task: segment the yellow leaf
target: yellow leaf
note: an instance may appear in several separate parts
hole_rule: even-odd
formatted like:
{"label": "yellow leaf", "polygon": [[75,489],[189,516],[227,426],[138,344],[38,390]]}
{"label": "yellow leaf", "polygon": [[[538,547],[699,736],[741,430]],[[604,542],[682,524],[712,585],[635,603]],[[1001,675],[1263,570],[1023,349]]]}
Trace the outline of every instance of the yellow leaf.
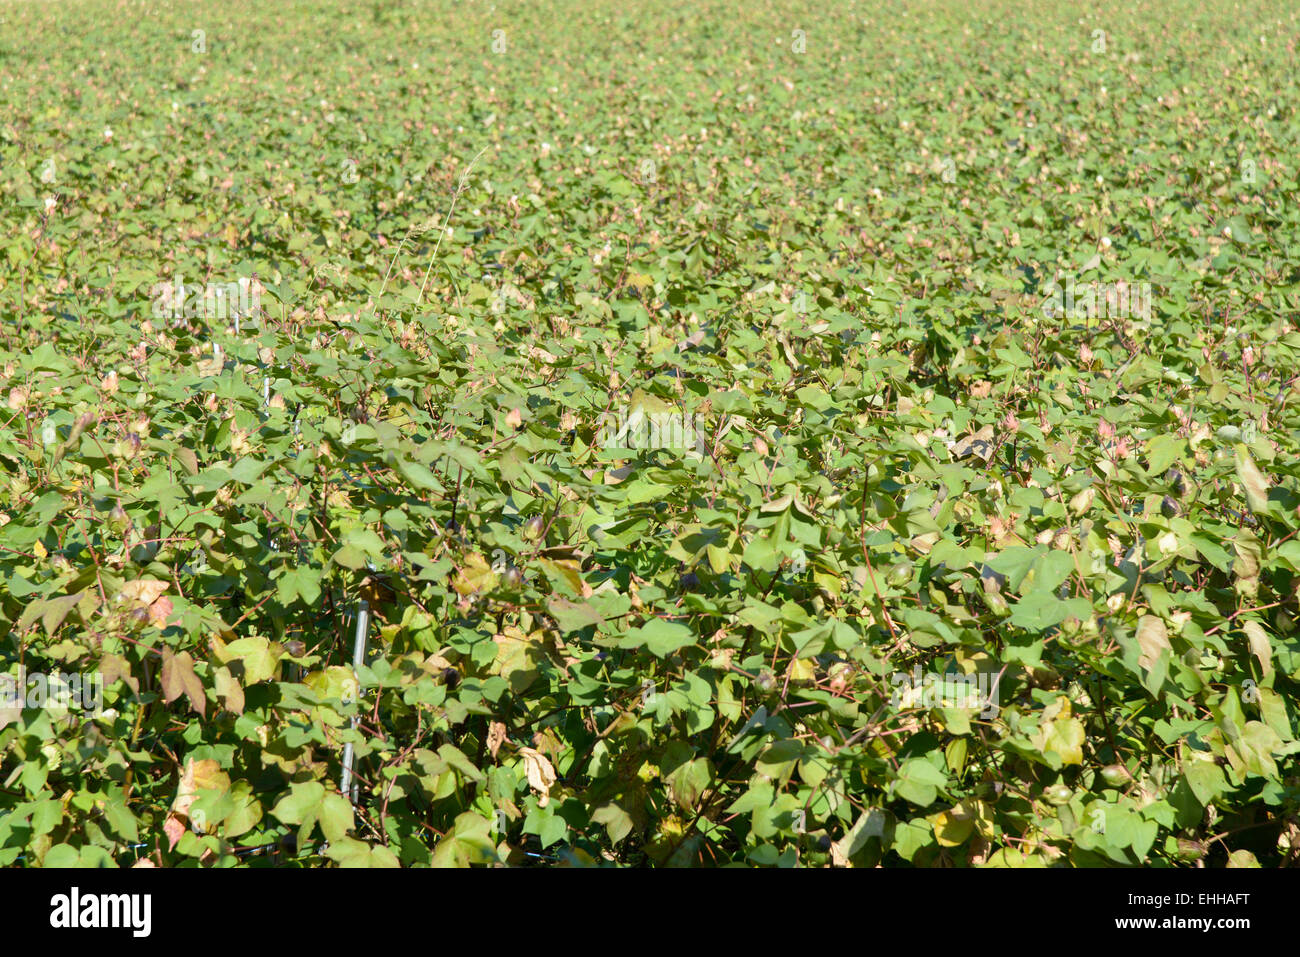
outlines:
{"label": "yellow leaf", "polygon": [[1249,620],[1243,626],[1252,653],[1258,659],[1264,677],[1268,676],[1273,672],[1271,643],[1267,633],[1257,621]]}
{"label": "yellow leaf", "polygon": [[213,669],[214,683],[214,688],[218,696],[224,701],[226,709],[233,713],[242,714],[245,704],[245,698],[243,690],[237,681],[225,666],[219,666]]}
{"label": "yellow leaf", "polygon": [[795,682],[804,681],[811,681],[815,676],[814,661],[811,659],[802,658],[794,660],[791,664],[789,673],[791,681]]}
{"label": "yellow leaf", "polygon": [[1042,742],[1040,750],[1045,754],[1056,753],[1062,766],[1071,765],[1081,765],[1083,761],[1082,747],[1085,737],[1084,725],[1075,717],[1053,720],[1040,733]]}
{"label": "yellow leaf", "polygon": [[495,759],[500,748],[507,738],[507,729],[505,723],[498,721],[490,721],[487,739],[487,747],[493,759]]}
{"label": "yellow leaf", "polygon": [[[189,757],[184,767],[178,786],[176,796],[163,828],[172,850],[191,823],[190,816],[191,808],[198,795],[199,790],[227,791],[231,782],[216,760],[208,759],[197,761]],[[194,821],[195,826],[200,830],[204,830],[204,821]]]}
{"label": "yellow leaf", "polygon": [[195,710],[202,716],[206,716],[206,700],[204,688],[195,671],[195,664],[189,652],[174,654],[165,647],[162,653],[162,667],[160,675],[160,682],[164,695],[164,700],[170,703],[184,694],[188,699]]}
{"label": "yellow leaf", "polygon": [[965,842],[974,831],[986,838],[991,838],[995,832],[989,807],[983,802],[968,798],[952,808],[927,817],[933,827],[937,841],[941,846],[955,847]]}
{"label": "yellow leaf", "polygon": [[546,806],[549,801],[550,788],[555,784],[557,779],[555,771],[549,760],[542,754],[533,748],[523,747],[519,749],[525,761],[526,774],[529,785],[540,793],[539,806]]}
{"label": "yellow leaf", "polygon": [[483,556],[476,552],[466,556],[463,564],[454,577],[452,585],[461,597],[477,593],[491,591],[497,585],[497,575]]}
{"label": "yellow leaf", "polygon": [[123,600],[149,606],[170,588],[167,582],[149,579],[141,579],[125,583],[122,588],[120,594]]}
{"label": "yellow leaf", "polygon": [[832,861],[834,866],[841,867],[850,866],[850,858],[865,846],[871,837],[878,837],[883,843],[888,828],[892,827],[890,812],[877,808],[873,808],[868,811],[864,811],[845,835],[831,846]]}
{"label": "yellow leaf", "polygon": [[1234,450],[1237,477],[1244,489],[1247,501],[1252,511],[1260,513],[1267,511],[1269,483],[1256,466],[1245,445],[1239,443]]}
{"label": "yellow leaf", "polygon": [[1139,659],[1140,666],[1147,670],[1151,669],[1160,657],[1162,650],[1171,648],[1165,623],[1158,617],[1146,615],[1140,618],[1137,628],[1137,639],[1141,652]]}
{"label": "yellow leaf", "polygon": [[582,576],[579,562],[571,559],[554,560],[543,558],[538,561],[543,570],[552,581],[562,581],[569,586],[577,596],[585,598],[592,594],[591,586],[586,583]]}
{"label": "yellow leaf", "polygon": [[541,675],[538,666],[543,657],[539,640],[525,635],[514,625],[506,627],[502,633],[494,636],[497,652],[492,671],[508,682],[516,693],[522,693]]}
{"label": "yellow leaf", "polygon": [[974,821],[969,817],[962,815],[956,807],[947,811],[938,813],[929,818],[933,828],[937,842],[941,847],[958,847],[968,839],[974,828]]}

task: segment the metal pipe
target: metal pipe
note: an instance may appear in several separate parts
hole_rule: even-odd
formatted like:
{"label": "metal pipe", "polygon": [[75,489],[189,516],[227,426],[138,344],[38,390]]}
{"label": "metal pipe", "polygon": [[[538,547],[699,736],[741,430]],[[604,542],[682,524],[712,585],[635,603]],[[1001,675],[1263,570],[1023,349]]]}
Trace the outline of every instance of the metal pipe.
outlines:
{"label": "metal pipe", "polygon": [[[354,638],[353,659],[354,674],[364,663],[369,612],[369,605],[365,599],[361,599],[358,604],[356,629]],[[355,805],[358,795],[358,785],[353,779],[354,748],[352,742],[346,742],[343,756],[343,768],[340,789]],[[354,730],[359,726],[360,715],[356,714],[351,720],[351,726]],[[359,708],[360,702],[359,687],[356,695]]]}

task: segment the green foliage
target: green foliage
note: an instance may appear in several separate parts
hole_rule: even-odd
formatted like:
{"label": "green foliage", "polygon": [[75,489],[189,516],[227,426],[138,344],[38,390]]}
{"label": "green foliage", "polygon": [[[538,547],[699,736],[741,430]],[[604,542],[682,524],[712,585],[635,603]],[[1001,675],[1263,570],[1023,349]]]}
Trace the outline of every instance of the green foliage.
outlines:
{"label": "green foliage", "polygon": [[[500,864],[770,866],[1277,866],[1300,855],[1295,698],[1300,675],[1297,266],[1295,17],[1281,4],[1175,4],[1159,19],[1125,5],[934,6],[677,3],[445,4],[149,6],[74,0],[2,8],[0,315],[0,671],[103,677],[100,709],[0,699],[0,864],[59,866],[463,866]],[[1151,285],[1150,315],[1042,308],[1049,283]],[[263,311],[238,323],[188,299],[179,318],[155,313],[177,275],[189,285],[245,281]],[[353,613],[362,597],[374,614],[367,664],[351,668]],[[345,744],[355,746],[358,803],[338,791]]]}

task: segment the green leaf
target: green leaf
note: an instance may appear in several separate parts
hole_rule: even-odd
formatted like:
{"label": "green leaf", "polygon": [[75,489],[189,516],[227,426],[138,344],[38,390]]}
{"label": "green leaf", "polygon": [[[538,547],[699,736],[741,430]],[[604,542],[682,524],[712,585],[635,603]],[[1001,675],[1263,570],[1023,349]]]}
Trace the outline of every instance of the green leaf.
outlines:
{"label": "green leaf", "polygon": [[1267,512],[1269,483],[1257,467],[1245,444],[1237,444],[1234,449],[1234,459],[1238,481],[1242,484],[1250,508],[1255,512],[1261,514]]}
{"label": "green leaf", "polygon": [[326,789],[320,782],[314,781],[292,783],[287,794],[278,801],[272,811],[277,818],[287,824],[300,825],[316,819],[319,815],[319,809],[325,800]]}
{"label": "green leaf", "polygon": [[337,841],[344,837],[354,825],[353,811],[350,802],[339,793],[329,792],[322,797],[319,813],[321,827],[327,841]]}
{"label": "green leaf", "polygon": [[629,630],[620,643],[620,647],[632,649],[644,647],[655,655],[662,658],[695,643],[696,637],[689,627],[678,622],[672,622],[656,617],[640,627]]}
{"label": "green leaf", "polygon": [[306,566],[299,566],[286,570],[277,581],[277,595],[282,604],[288,605],[299,599],[307,606],[314,606],[321,594],[320,582],[322,577],[319,570]]}
{"label": "green leaf", "polygon": [[908,759],[900,765],[895,789],[897,794],[914,804],[925,807],[935,803],[940,789],[945,789],[947,785],[946,775],[925,759],[917,757]]}
{"label": "green leaf", "polygon": [[1222,769],[1213,760],[1189,759],[1184,764],[1184,775],[1193,793],[1202,806],[1208,806],[1215,802],[1221,794],[1227,790],[1227,781]]}

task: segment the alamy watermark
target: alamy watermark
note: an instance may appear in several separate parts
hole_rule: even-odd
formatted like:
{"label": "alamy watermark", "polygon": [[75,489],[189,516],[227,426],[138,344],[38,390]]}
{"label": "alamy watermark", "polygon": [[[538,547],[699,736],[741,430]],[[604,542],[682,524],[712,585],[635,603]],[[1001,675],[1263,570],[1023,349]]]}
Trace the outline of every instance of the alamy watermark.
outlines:
{"label": "alamy watermark", "polygon": [[655,449],[684,451],[703,449],[703,417],[695,414],[675,411],[646,413],[640,408],[630,412],[624,407],[616,413],[602,413],[597,422],[597,443],[604,449],[618,448],[640,450]]}
{"label": "alamy watermark", "polygon": [[103,928],[129,929],[135,938],[149,937],[151,932],[152,896],[147,893],[90,893],[82,894],[78,886],[72,886],[69,893],[53,895],[50,899],[50,927],[58,929]]}
{"label": "alamy watermark", "polygon": [[66,709],[87,711],[97,716],[103,713],[104,680],[101,673],[93,672],[87,675],[61,673],[46,674],[40,672],[28,673],[24,666],[20,666],[17,675],[0,673],[0,710],[17,708],[41,710],[47,706]]}
{"label": "alamy watermark", "polygon": [[952,708],[979,711],[982,718],[991,719],[998,714],[998,676],[984,672],[968,675],[929,672],[923,673],[917,664],[910,673],[895,672],[890,680],[894,690],[890,697],[891,706],[896,709],[915,708]]}
{"label": "alamy watermark", "polygon": [[1131,284],[1126,282],[1102,283],[1076,283],[1072,277],[1064,288],[1055,281],[1048,284],[1041,306],[1043,314],[1048,319],[1058,318],[1094,319],[1099,317],[1117,319],[1151,319],[1152,289],[1150,282]]}
{"label": "alamy watermark", "polygon": [[171,282],[161,282],[151,287],[152,314],[155,319],[169,319],[175,323],[182,319],[233,320],[246,320],[260,316],[262,286],[251,279],[245,278],[225,283],[186,283],[178,273]]}

